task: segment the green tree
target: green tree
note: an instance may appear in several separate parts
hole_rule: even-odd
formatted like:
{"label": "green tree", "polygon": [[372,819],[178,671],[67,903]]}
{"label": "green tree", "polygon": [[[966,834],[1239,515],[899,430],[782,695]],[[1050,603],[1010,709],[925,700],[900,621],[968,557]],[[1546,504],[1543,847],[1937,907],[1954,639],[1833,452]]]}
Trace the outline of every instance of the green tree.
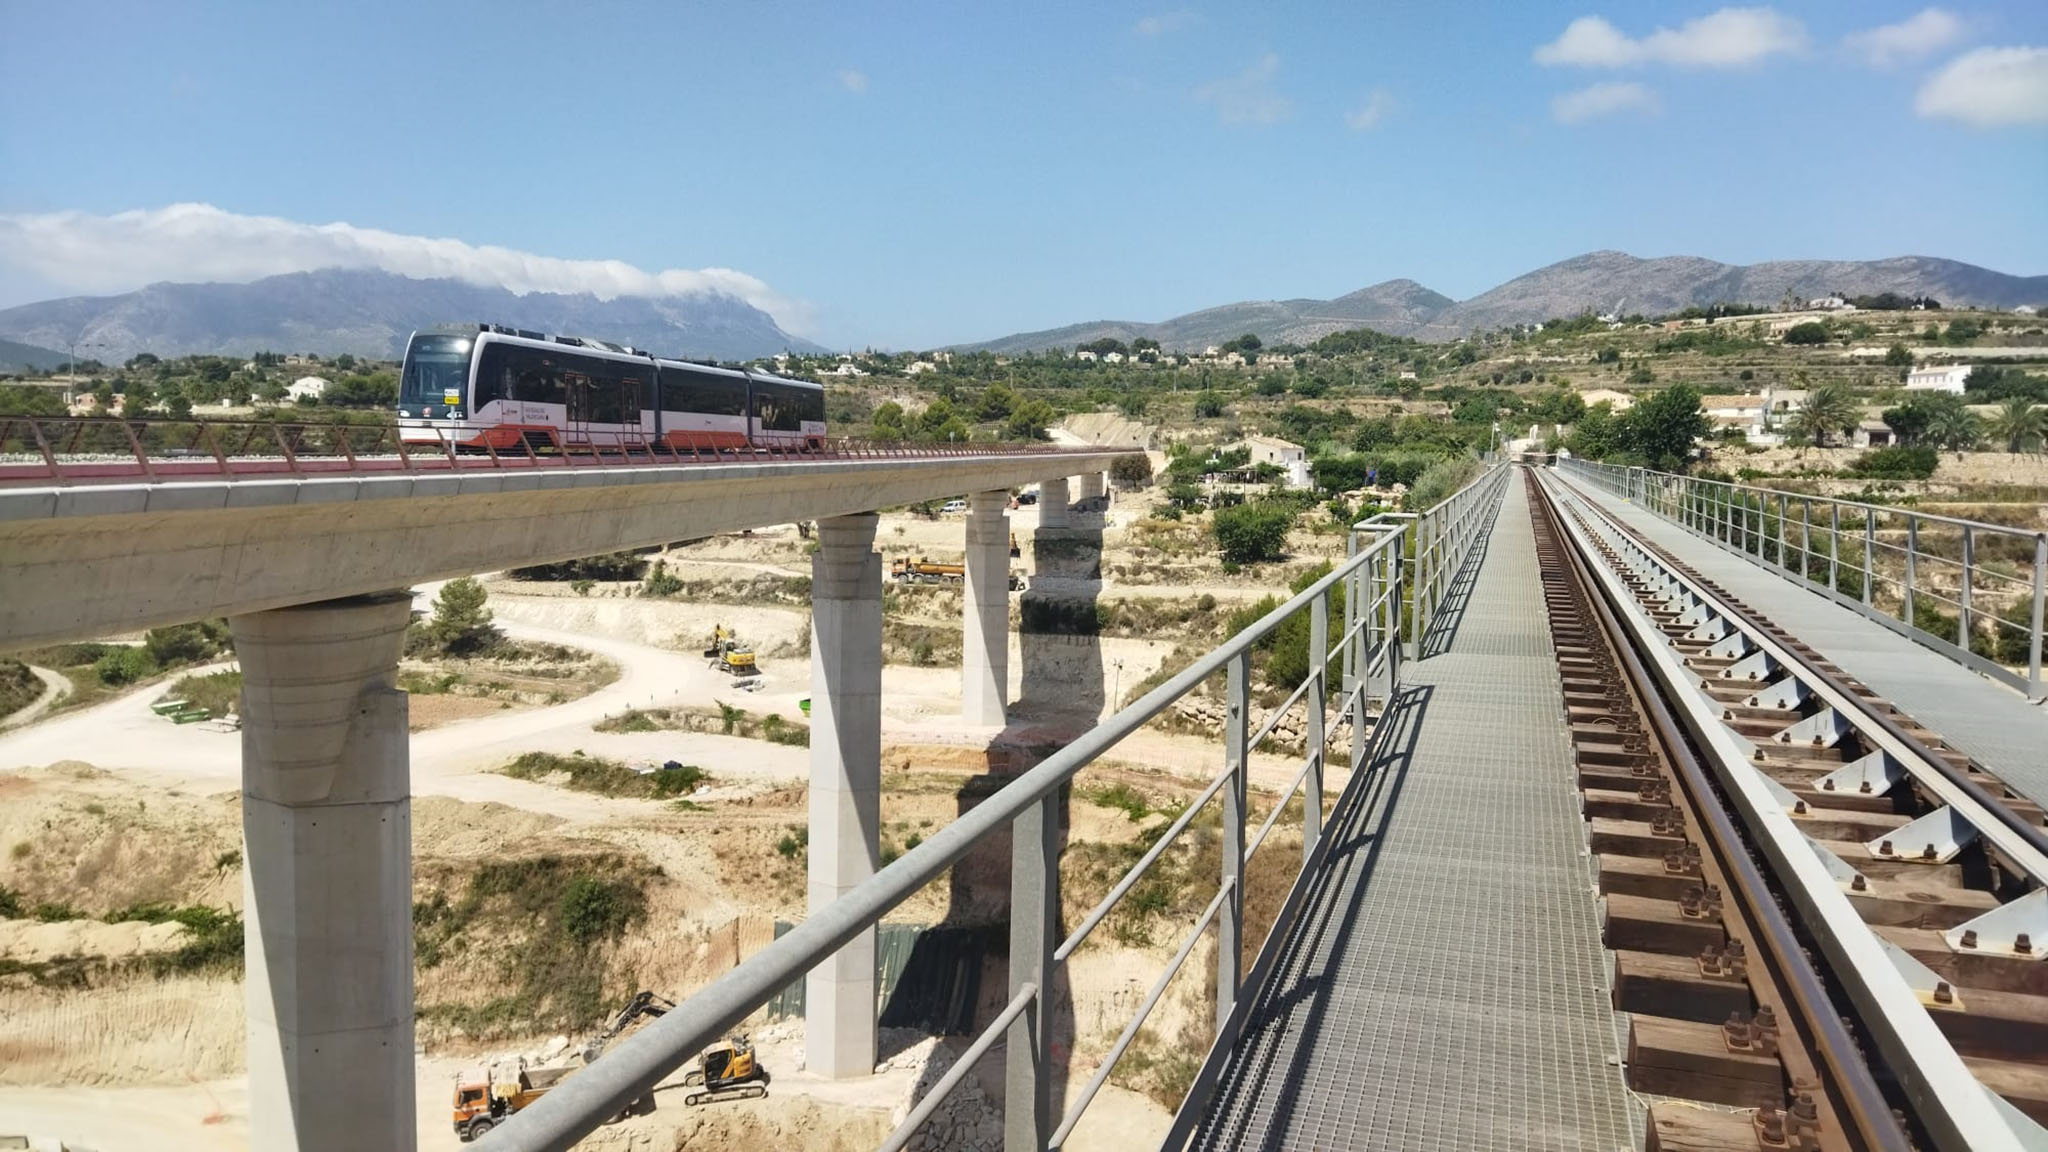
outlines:
{"label": "green tree", "polygon": [[1831,333],[1827,324],[1820,321],[1808,321],[1793,326],[1784,333],[1783,342],[1788,345],[1815,346],[1825,344],[1831,339]]}
{"label": "green tree", "polygon": [[1281,559],[1285,554],[1287,536],[1297,512],[1293,503],[1276,501],[1258,501],[1216,510],[1211,529],[1225,562],[1233,564],[1256,563]]}
{"label": "green tree", "polygon": [[57,389],[52,388],[17,386],[0,386],[0,415],[23,416],[64,416],[67,410]]}
{"label": "green tree", "polygon": [[1926,442],[1940,448],[1955,451],[1959,454],[1976,446],[1981,436],[1981,427],[1977,417],[1961,404],[1945,405],[1935,410],[1925,431]]}
{"label": "green tree", "polygon": [[877,439],[890,440],[901,439],[906,435],[905,414],[900,404],[893,400],[884,402],[875,409],[871,416],[872,433]]}
{"label": "green tree", "polygon": [[1142,453],[1133,453],[1116,457],[1109,470],[1111,478],[1118,486],[1127,490],[1140,488],[1149,484],[1153,476],[1153,470],[1149,457]]}
{"label": "green tree", "polygon": [[424,627],[425,638],[436,650],[451,655],[469,655],[491,650],[501,641],[502,635],[493,624],[493,615],[486,605],[488,595],[481,583],[472,577],[459,577],[446,583],[435,600],[433,617]]}
{"label": "green tree", "polygon": [[1018,402],[1017,394],[1005,384],[998,382],[983,390],[977,400],[976,410],[978,418],[984,421],[998,421],[1006,419],[1016,407]]}
{"label": "green tree", "polygon": [[1884,361],[1885,365],[1892,367],[1911,367],[1914,361],[1911,352],[1904,344],[1895,343],[1887,349]]}
{"label": "green tree", "polygon": [[1656,392],[1637,402],[1621,419],[1623,448],[1642,457],[1651,467],[1668,470],[1681,468],[1690,456],[1696,442],[1710,431],[1710,423],[1701,408],[1698,389],[1686,384],[1677,384]]}
{"label": "green tree", "polygon": [[1622,430],[1621,419],[1615,414],[1611,401],[1602,401],[1589,407],[1573,427],[1565,442],[1565,448],[1575,456],[1595,460],[1603,459],[1618,450]]}
{"label": "green tree", "polygon": [[1845,436],[1857,426],[1861,418],[1861,406],[1850,387],[1838,382],[1828,382],[1810,389],[1806,399],[1788,421],[1787,430],[1792,439],[1819,447],[1825,445],[1830,435],[1839,433]]}
{"label": "green tree", "polygon": [[1193,407],[1193,415],[1199,419],[1208,419],[1222,417],[1224,410],[1224,403],[1221,397],[1212,391],[1204,391],[1196,396]]}
{"label": "green tree", "polygon": [[1048,429],[1057,419],[1057,414],[1045,400],[1034,397],[1022,401],[1010,415],[1005,424],[1005,433],[1015,439],[1047,439],[1049,435]]}
{"label": "green tree", "polygon": [[2005,451],[2016,453],[2024,451],[2031,447],[2041,447],[2048,434],[2048,411],[2038,407],[2025,397],[2015,396],[2006,400],[1995,415],[1986,423],[1985,430],[1993,441],[2004,446]]}

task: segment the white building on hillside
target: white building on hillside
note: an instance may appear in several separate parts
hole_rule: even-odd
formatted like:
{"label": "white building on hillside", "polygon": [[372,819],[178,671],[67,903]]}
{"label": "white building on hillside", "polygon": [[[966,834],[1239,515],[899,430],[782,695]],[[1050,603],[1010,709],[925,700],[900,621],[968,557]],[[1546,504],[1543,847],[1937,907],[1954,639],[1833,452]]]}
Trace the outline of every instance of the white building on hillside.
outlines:
{"label": "white building on hillside", "polygon": [[1253,435],[1245,438],[1240,446],[1247,450],[1252,464],[1270,464],[1281,468],[1285,474],[1285,485],[1290,488],[1305,489],[1313,486],[1305,450],[1302,446],[1274,437]]}
{"label": "white building on hillside", "polygon": [[1907,390],[1936,391],[1960,395],[1965,391],[1965,382],[1973,369],[1973,365],[1964,364],[1960,365],[1926,365],[1913,369],[1908,375],[1906,385]]}
{"label": "white building on hillside", "polygon": [[296,380],[287,387],[287,397],[295,402],[302,398],[320,399],[329,385],[326,379],[315,376],[304,376]]}

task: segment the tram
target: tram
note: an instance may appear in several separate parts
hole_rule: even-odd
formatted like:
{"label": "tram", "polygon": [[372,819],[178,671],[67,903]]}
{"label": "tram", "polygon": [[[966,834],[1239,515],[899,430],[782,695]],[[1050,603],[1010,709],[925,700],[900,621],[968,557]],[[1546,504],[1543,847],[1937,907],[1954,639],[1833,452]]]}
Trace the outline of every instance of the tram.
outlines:
{"label": "tram", "polygon": [[664,445],[680,449],[734,449],[765,447],[821,451],[826,430],[823,386],[746,370],[672,360],[614,343],[479,324],[475,330],[416,331],[409,340],[402,368],[397,406],[401,438],[406,442],[478,449],[530,448],[598,450]]}

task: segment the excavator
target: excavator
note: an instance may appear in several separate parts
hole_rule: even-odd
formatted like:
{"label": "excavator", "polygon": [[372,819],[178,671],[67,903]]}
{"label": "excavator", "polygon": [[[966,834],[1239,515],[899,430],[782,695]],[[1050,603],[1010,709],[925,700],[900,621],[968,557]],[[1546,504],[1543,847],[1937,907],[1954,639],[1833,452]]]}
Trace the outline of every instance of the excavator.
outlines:
{"label": "excavator", "polygon": [[738,638],[735,632],[720,624],[715,626],[711,644],[702,652],[714,669],[730,673],[736,677],[745,678],[760,675],[753,647]]}
{"label": "excavator", "polygon": [[701,1053],[698,1068],[685,1073],[684,1085],[706,1089],[686,1096],[685,1104],[691,1106],[767,1096],[770,1077],[768,1070],[760,1064],[749,1036],[740,1032],[724,1042],[710,1046]]}

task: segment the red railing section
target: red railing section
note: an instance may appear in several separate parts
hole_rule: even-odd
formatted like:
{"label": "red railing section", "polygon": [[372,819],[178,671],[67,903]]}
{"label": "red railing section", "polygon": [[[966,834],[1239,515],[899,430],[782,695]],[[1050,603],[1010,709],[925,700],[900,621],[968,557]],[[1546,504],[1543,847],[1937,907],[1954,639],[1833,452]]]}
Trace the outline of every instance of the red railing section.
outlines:
{"label": "red railing section", "polygon": [[[707,435],[668,431],[660,440],[625,433],[577,433],[580,443],[553,431],[530,431],[510,447],[490,444],[478,429],[404,428],[409,443],[396,425],[246,421],[30,417],[0,417],[0,486],[55,482],[76,483],[247,477],[299,477],[339,474],[411,473],[526,468],[566,468],[1012,456],[1103,451],[1033,443],[916,444],[826,437],[810,445],[730,446]],[[476,446],[457,444],[456,437],[479,440]]]}

